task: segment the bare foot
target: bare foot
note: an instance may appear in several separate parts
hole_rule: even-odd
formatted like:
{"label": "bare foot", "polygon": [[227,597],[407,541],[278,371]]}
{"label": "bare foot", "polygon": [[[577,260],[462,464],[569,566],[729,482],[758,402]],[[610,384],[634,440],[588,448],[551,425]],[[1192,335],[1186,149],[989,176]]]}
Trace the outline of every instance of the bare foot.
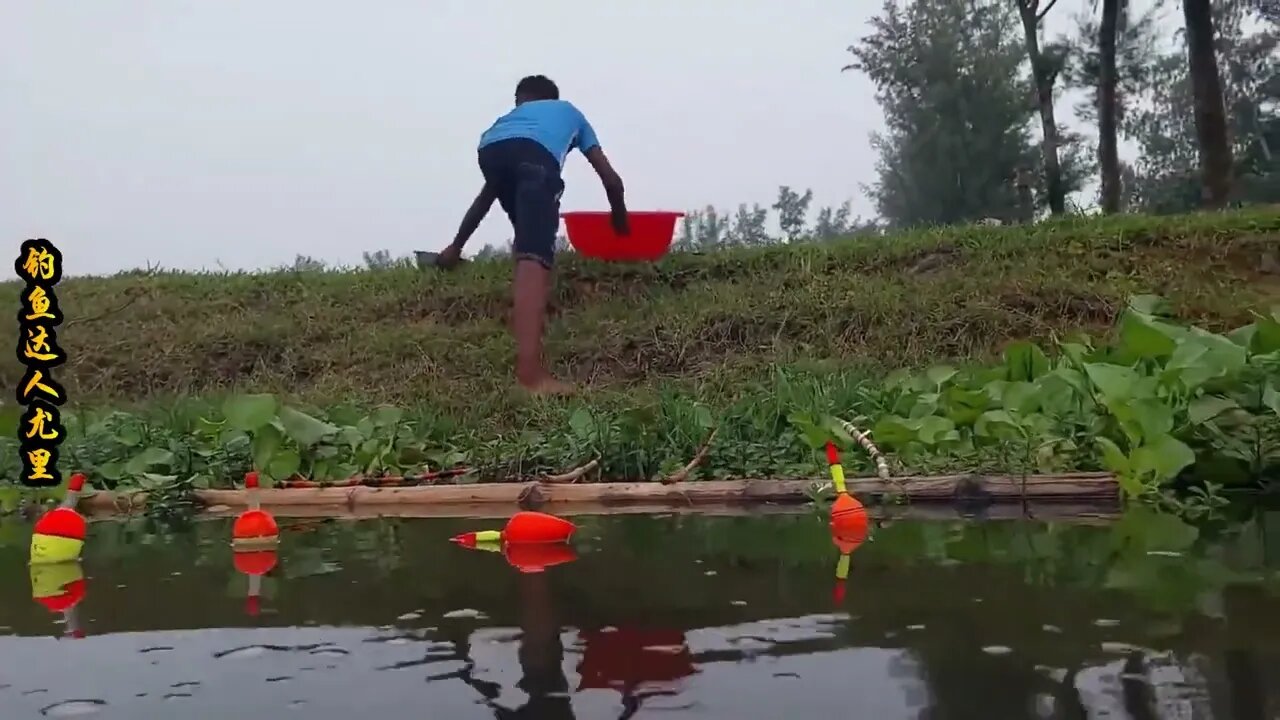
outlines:
{"label": "bare foot", "polygon": [[549,375],[546,375],[530,383],[521,382],[521,386],[530,393],[536,396],[556,396],[571,395],[576,392],[576,388],[572,385],[559,380]]}

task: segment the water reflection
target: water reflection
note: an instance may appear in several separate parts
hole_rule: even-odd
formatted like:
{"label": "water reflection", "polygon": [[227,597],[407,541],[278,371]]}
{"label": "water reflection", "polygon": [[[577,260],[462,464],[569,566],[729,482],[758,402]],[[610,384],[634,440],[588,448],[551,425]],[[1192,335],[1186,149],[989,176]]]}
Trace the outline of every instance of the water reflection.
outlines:
{"label": "water reflection", "polygon": [[[190,535],[157,538],[128,525],[93,525],[83,564],[95,591],[72,605],[90,636],[75,643],[56,643],[62,610],[30,601],[20,583],[0,583],[0,697],[7,718],[90,711],[104,717],[162,717],[174,707],[197,717],[259,716],[294,708],[320,720],[358,713],[397,717],[543,718],[699,717],[744,719],[789,717],[964,718],[972,717],[1269,718],[1280,708],[1280,608],[1275,592],[1280,561],[1276,518],[1262,518],[1215,536],[1157,516],[1134,514],[1115,524],[892,521],[859,547],[847,569],[852,592],[832,611],[832,560],[841,556],[820,517],[582,518],[579,545],[537,553],[465,551],[446,542],[470,522],[377,520],[313,525],[309,532],[290,534],[286,519],[278,563],[256,574],[244,572],[226,545],[226,523],[200,523]],[[63,576],[32,582],[33,597],[58,598],[78,580],[69,568]],[[21,536],[15,550],[0,544],[0,577],[27,573]],[[264,612],[250,619],[239,605],[247,597],[262,597]],[[69,681],[54,686],[47,670],[56,666]],[[256,593],[246,591],[247,575],[262,579]]]}
{"label": "water reflection", "polygon": [[66,635],[73,638],[84,638],[84,631],[79,621],[77,607],[84,598],[87,590],[87,583],[79,560],[67,562],[31,565],[29,572],[32,598],[52,613],[61,614],[63,621]]}

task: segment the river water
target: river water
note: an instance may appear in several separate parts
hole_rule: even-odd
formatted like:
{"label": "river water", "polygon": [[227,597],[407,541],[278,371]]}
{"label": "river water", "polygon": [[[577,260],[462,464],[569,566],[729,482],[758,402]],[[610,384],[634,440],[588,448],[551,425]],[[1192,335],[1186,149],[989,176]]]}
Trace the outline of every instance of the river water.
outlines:
{"label": "river water", "polygon": [[[0,718],[80,717],[109,718],[352,718],[721,718],[733,720],[951,718],[1280,718],[1280,514],[1261,514],[1220,530],[1192,527],[1170,517],[1136,511],[1116,520],[894,520],[874,529],[870,539],[852,552],[847,581],[834,577],[840,554],[819,518],[810,514],[710,517],[689,515],[581,517],[572,553],[532,558],[462,549],[446,542],[455,533],[495,526],[497,521],[456,519],[287,520],[278,559],[250,598],[250,580],[233,566],[228,521],[203,521],[180,533],[157,533],[140,521],[94,523],[81,565],[31,573],[25,562],[29,525],[0,521]],[[85,594],[67,613],[56,592],[62,585]]]}

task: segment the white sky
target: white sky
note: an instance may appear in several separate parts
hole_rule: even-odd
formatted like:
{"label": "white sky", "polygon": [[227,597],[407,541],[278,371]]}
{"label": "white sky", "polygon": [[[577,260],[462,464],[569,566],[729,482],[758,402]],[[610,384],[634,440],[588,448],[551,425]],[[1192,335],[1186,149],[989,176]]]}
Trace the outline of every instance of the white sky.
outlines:
{"label": "white sky", "polygon": [[[858,73],[839,71],[880,4],[871,0],[659,0],[631,1],[380,0],[364,3],[326,0],[0,0],[0,234],[16,245],[29,236],[49,237],[63,249],[70,274],[95,274],[148,265],[174,269],[258,268],[290,262],[299,253],[338,263],[359,263],[362,251],[387,248],[397,255],[445,246],[480,183],[474,148],[480,132],[510,105],[515,81],[525,74],[546,73],[588,114],[625,181],[633,209],[685,209],[773,201],[778,184],[815,189],[815,206],[853,201],[856,213],[875,214],[859,187],[874,180],[874,159],[867,136],[882,124],[870,83]],[[586,163],[574,154],[566,170],[565,209],[604,209],[604,195]],[[507,221],[496,205],[468,249],[510,237]],[[1071,28],[1068,18],[1089,0],[1061,0],[1048,27],[1050,34]]]}

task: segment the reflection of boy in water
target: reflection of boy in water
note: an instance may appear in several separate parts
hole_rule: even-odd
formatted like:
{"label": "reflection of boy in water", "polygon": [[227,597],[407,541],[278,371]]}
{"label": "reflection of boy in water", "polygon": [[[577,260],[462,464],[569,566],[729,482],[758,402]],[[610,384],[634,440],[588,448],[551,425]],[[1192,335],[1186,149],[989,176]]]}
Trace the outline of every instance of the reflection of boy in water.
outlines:
{"label": "reflection of boy in water", "polygon": [[[582,679],[577,689],[613,689],[623,694],[624,718],[631,718],[645,696],[673,694],[668,690],[657,686],[670,683],[696,673],[682,630],[622,628],[609,631],[581,631],[585,649],[578,671]],[[517,686],[528,694],[530,700],[515,710],[498,709],[497,716],[501,719],[529,718],[570,720],[575,717],[563,668],[564,649],[545,572],[519,574],[522,637],[518,654],[523,676]]]}
{"label": "reflection of boy in water", "polygon": [[583,657],[578,669],[581,679],[578,689],[613,689],[622,694],[624,707],[628,710],[622,717],[627,719],[638,710],[641,700],[648,696],[676,694],[671,684],[696,672],[683,631],[672,629],[642,629],[626,626],[617,629],[584,631],[580,633],[585,645]]}
{"label": "reflection of boy in water", "polygon": [[518,655],[523,675],[517,686],[527,693],[530,699],[516,710],[497,709],[497,717],[501,719],[530,718],[541,720],[571,720],[575,717],[568,691],[568,683],[563,670],[563,647],[560,636],[560,625],[554,616],[553,607],[545,572],[527,573],[521,572],[518,576],[521,604],[521,638]]}

